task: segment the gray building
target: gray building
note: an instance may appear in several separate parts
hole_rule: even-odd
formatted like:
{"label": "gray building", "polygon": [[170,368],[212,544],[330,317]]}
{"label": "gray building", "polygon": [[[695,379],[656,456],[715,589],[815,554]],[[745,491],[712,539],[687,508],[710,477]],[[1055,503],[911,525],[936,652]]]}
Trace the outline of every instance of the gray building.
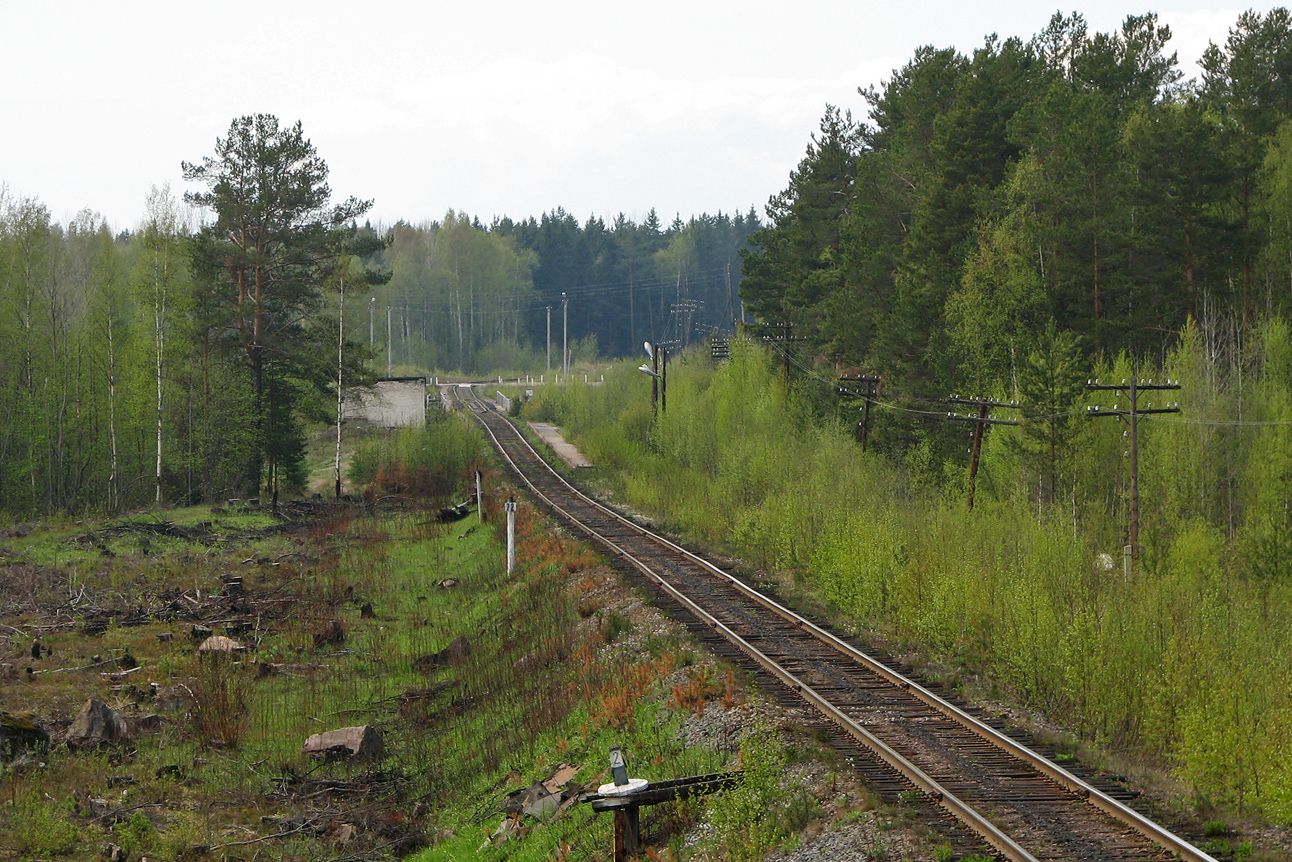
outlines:
{"label": "gray building", "polygon": [[348,421],[353,420],[363,421],[378,427],[412,426],[419,427],[425,424],[427,377],[396,377],[379,379],[373,388],[353,388],[346,391],[343,403],[344,418]]}

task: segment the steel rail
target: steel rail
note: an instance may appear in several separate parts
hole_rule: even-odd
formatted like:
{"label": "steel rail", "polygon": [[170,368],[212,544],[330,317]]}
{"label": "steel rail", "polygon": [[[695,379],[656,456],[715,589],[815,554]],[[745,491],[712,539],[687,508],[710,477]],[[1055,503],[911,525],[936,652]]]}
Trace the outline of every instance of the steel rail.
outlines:
{"label": "steel rail", "polygon": [[[1012,862],[1039,862],[1036,858],[1020,846],[1009,836],[880,739],[849,717],[827,699],[696,603],[643,561],[571,513],[534,484],[505,450],[493,429],[482,418],[481,423],[503,457],[534,495],[597,541],[625,560],[666,592],[712,629],[719,633],[754,661],[840,726],[928,796],[977,833]],[[518,435],[525,447],[575,495],[603,512],[605,507],[587,497],[559,476],[522,436]],[[633,524],[646,536],[660,538]],[[617,522],[624,522],[617,513],[611,513]]]}
{"label": "steel rail", "polygon": [[[517,431],[518,442],[567,490],[588,505],[623,525],[685,557],[750,599],[920,700],[927,706],[1037,770],[1054,783],[1179,856],[1185,862],[1218,862],[1210,855],[1078,777],[887,666],[680,545],[632,521],[572,485]],[[472,407],[499,451],[534,494],[643,573],[710,626],[862,742],[1012,860],[1034,859],[1011,839],[866,730],[695,603],[642,562],[580,520],[539,490],[505,451],[499,439],[482,416],[491,409]],[[980,820],[992,832],[985,832],[974,819]],[[508,418],[497,416],[515,430]],[[998,844],[995,832],[1005,845]],[[955,809],[962,806],[966,815]]]}

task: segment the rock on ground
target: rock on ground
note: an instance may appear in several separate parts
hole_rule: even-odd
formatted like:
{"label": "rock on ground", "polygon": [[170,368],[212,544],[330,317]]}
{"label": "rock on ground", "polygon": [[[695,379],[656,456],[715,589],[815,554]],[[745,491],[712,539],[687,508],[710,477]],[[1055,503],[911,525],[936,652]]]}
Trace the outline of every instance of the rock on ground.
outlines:
{"label": "rock on ground", "polygon": [[384,742],[379,731],[370,725],[363,725],[332,730],[312,735],[304,743],[304,753],[310,756],[332,759],[377,760],[384,756]]}
{"label": "rock on ground", "polygon": [[131,736],[127,723],[121,716],[101,701],[88,699],[66,732],[67,744],[79,747],[88,747],[106,744],[121,744],[129,741]]}

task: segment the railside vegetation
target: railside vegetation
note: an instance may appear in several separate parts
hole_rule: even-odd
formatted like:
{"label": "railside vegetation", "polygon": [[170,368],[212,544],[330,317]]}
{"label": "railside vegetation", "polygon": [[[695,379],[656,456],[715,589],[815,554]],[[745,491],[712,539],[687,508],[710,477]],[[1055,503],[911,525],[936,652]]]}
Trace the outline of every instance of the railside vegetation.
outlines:
{"label": "railside vegetation", "polygon": [[[1208,335],[1192,328],[1160,369],[1137,371],[1180,379],[1190,396],[1184,414],[1143,421],[1140,464],[1145,548],[1128,575],[1123,569],[1127,463],[1122,425],[1080,421],[1058,453],[1074,481],[1054,500],[1037,493],[1044,468],[1030,456],[1023,428],[996,428],[987,435],[975,507],[966,508],[963,468],[934,460],[918,446],[903,460],[862,450],[844,425],[803,395],[820,393],[808,383],[787,384],[775,355],[750,342],[735,341],[730,360],[719,365],[693,352],[669,370],[668,408],[652,421],[648,380],[627,363],[607,373],[605,386],[544,387],[525,408],[528,415],[559,422],[588,454],[622,500],[668,527],[762,565],[783,570],[859,623],[951,656],[953,663],[1098,741],[1160,758],[1191,784],[1200,808],[1229,807],[1292,823],[1292,772],[1285,756],[1292,731],[1292,606],[1286,497],[1292,395],[1289,327],[1274,322],[1238,363],[1208,350]],[[1098,372],[1115,379],[1132,373],[1122,357]],[[944,422],[944,414],[919,417],[923,422]]]}

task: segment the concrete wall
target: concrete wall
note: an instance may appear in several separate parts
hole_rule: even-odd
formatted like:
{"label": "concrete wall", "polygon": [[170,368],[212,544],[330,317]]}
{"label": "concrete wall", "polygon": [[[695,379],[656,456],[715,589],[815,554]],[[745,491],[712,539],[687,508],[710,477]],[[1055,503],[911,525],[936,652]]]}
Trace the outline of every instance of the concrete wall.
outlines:
{"label": "concrete wall", "polygon": [[412,378],[379,379],[373,389],[353,389],[346,392],[343,408],[346,420],[362,420],[379,427],[412,426],[419,427],[425,424],[425,414],[427,383],[425,378]]}

